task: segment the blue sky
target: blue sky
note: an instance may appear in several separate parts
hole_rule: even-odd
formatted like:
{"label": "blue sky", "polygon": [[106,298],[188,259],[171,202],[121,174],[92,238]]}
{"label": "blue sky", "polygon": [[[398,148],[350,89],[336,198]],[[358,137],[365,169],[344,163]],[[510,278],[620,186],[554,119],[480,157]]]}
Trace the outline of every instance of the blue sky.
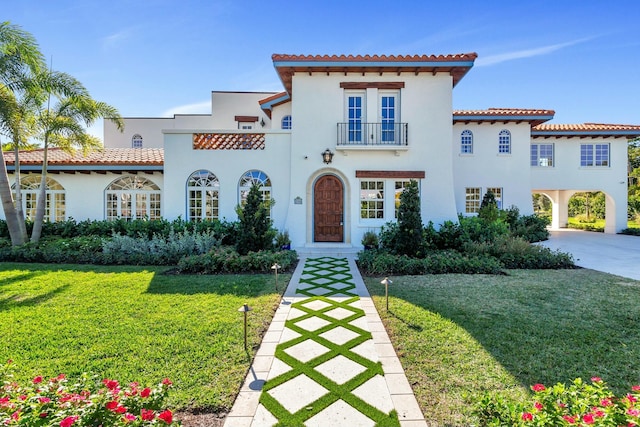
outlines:
{"label": "blue sky", "polygon": [[84,83],[96,99],[110,103],[125,117],[160,117],[180,113],[209,113],[211,90],[244,91],[282,91],[282,86],[273,68],[271,54],[447,54],[477,52],[479,56],[473,68],[454,90],[454,109],[481,109],[495,107],[555,109],[554,123],[581,123],[586,122],[640,124],[640,1],[584,0],[525,1],[469,0],[464,1],[398,0],[339,1],[147,0],[39,0],[13,0],[2,6],[2,18],[32,33],[55,69],[70,73]]}

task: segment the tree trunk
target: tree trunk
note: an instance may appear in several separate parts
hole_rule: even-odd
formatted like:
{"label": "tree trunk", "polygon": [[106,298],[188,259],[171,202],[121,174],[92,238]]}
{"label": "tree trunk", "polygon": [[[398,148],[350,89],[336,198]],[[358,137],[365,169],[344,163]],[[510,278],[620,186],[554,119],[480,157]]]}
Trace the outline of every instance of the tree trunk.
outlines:
{"label": "tree trunk", "polygon": [[[19,157],[19,147],[16,142],[14,149],[15,167],[15,196],[16,194],[15,203],[18,225],[20,228],[21,239],[26,242],[28,238],[26,227],[25,218],[22,201],[21,182],[20,166]],[[16,137],[16,141],[20,139]]]}
{"label": "tree trunk", "polygon": [[27,239],[21,233],[16,209],[14,204],[4,157],[3,151],[0,147],[0,197],[11,240],[13,246],[23,245]]}
{"label": "tree trunk", "polygon": [[36,211],[31,238],[31,243],[37,243],[41,236],[46,208],[46,190],[47,164],[48,142],[45,136],[43,153],[42,176],[39,190],[36,205]]}

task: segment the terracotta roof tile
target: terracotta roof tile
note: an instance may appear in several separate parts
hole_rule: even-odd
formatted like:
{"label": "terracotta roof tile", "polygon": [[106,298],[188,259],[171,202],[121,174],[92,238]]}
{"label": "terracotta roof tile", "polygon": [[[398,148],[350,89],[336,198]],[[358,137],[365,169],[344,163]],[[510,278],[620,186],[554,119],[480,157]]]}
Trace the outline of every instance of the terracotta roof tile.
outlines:
{"label": "terracotta roof tile", "polygon": [[555,110],[541,109],[500,108],[491,108],[484,110],[453,110],[453,123],[486,122],[502,122],[513,121],[517,122],[524,121],[529,122],[531,126],[535,126],[552,119],[555,114]]}
{"label": "terracotta roof tile", "polygon": [[441,55],[349,55],[302,55],[280,54],[273,54],[272,59],[274,62],[279,61],[291,61],[318,62],[322,61],[341,62],[365,62],[369,61],[374,62],[437,62],[460,61],[474,61],[477,57],[477,53],[473,53]]}
{"label": "terracotta roof tile", "polygon": [[609,124],[589,123],[585,123],[583,124],[542,124],[535,127],[534,130],[539,131],[566,131],[579,132],[602,131],[635,131],[640,132],[640,125]]}
{"label": "terracotta roof tile", "polygon": [[[48,150],[48,164],[52,166],[59,165],[66,165],[101,166],[111,165],[115,166],[119,165],[124,166],[162,166],[164,162],[164,150],[160,148],[144,148],[140,149],[126,148],[106,148],[100,151],[93,151],[84,156],[81,151],[77,151],[72,155],[58,148],[52,148]],[[20,165],[41,165],[43,158],[43,149],[36,149],[38,150],[20,151]],[[15,162],[14,152],[4,152],[5,162],[9,165],[13,165]]]}

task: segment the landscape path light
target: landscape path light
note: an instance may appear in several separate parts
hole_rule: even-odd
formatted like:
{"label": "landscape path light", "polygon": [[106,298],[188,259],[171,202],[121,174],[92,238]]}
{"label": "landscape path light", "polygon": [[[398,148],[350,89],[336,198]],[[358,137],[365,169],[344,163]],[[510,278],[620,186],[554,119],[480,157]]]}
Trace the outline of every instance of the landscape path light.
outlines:
{"label": "landscape path light", "polygon": [[386,306],[386,310],[389,311],[389,301],[388,290],[388,286],[393,283],[388,277],[385,277],[380,283],[385,285],[385,290]]}
{"label": "landscape path light", "polygon": [[253,309],[249,307],[246,303],[243,306],[238,309],[239,312],[243,312],[244,314],[244,347],[245,351],[248,351],[247,338],[247,313]]}
{"label": "landscape path light", "polygon": [[271,269],[275,271],[275,291],[278,292],[278,269],[282,268],[281,267],[278,263],[274,263],[271,268]]}

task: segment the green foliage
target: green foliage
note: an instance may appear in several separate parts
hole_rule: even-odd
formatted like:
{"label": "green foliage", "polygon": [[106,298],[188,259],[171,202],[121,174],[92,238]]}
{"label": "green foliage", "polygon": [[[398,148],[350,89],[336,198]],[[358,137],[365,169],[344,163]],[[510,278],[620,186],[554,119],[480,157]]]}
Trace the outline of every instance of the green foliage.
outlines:
{"label": "green foliage", "polygon": [[422,256],[422,224],[419,193],[417,181],[411,180],[401,193],[400,198],[400,205],[398,209],[398,236],[394,252],[401,255],[418,256]]}
{"label": "green foliage", "polygon": [[575,379],[569,386],[560,383],[548,388],[541,384],[535,384],[531,388],[535,394],[529,402],[516,402],[506,396],[499,394],[487,394],[477,402],[474,410],[480,422],[480,426],[487,427],[518,426],[559,426],[583,425],[604,426],[637,426],[640,410],[635,408],[635,403],[640,397],[640,386],[633,386],[631,392],[624,396],[616,397],[603,381],[598,377],[593,377],[590,383],[586,383],[580,378]]}
{"label": "green foliage", "polygon": [[583,214],[588,218],[594,217],[597,219],[605,219],[605,196],[603,192],[581,192],[573,195],[569,200],[568,209],[568,213],[570,217],[574,217]]}
{"label": "green foliage", "polygon": [[102,425],[115,427],[131,425],[140,426],[179,426],[180,422],[174,421],[173,413],[165,408],[164,403],[172,382],[166,378],[155,387],[143,387],[136,382],[121,386],[118,381],[106,378],[100,381],[99,376],[84,374],[76,379],[68,379],[64,373],[48,380],[39,375],[33,378],[29,385],[22,385],[14,381],[9,364],[0,367],[1,400],[0,409],[0,420],[1,424],[33,427],[58,426],[87,426]]}
{"label": "green foliage", "polygon": [[235,245],[237,252],[241,255],[245,255],[250,252],[272,249],[276,231],[271,226],[271,221],[269,217],[269,210],[274,201],[263,201],[259,184],[253,184],[250,189],[247,196],[246,203],[242,206],[238,206],[237,211],[239,222],[237,230],[237,239]]}
{"label": "green foliage", "polygon": [[484,194],[478,213],[478,217],[484,220],[489,223],[497,221],[500,216],[500,211],[498,208],[494,193],[489,190]]}
{"label": "green foliage", "polygon": [[361,242],[365,249],[376,249],[378,248],[380,244],[378,236],[374,231],[369,230],[364,233]]}
{"label": "green foliage", "polygon": [[288,231],[286,230],[280,232],[280,231],[276,234],[275,241],[275,245],[276,249],[290,249],[291,243],[291,242]]}
{"label": "green foliage", "polygon": [[621,231],[621,234],[637,236],[640,236],[640,228],[626,228]]}
{"label": "green foliage", "polygon": [[549,232],[546,227],[550,224],[550,219],[547,217],[534,214],[533,215],[521,216],[517,207],[513,206],[505,211],[503,216],[507,224],[508,224],[511,235],[515,237],[520,237],[531,243],[547,240],[549,236]]}
{"label": "green foliage", "polygon": [[271,273],[271,266],[277,263],[281,266],[282,271],[290,271],[295,267],[297,259],[297,252],[288,250],[275,252],[267,251],[250,252],[245,255],[240,255],[230,247],[225,247],[200,255],[189,256],[181,259],[178,263],[178,269],[181,273],[198,274],[209,274],[250,272]]}
{"label": "green foliage", "polygon": [[399,274],[408,275],[461,273],[470,274],[498,274],[503,266],[494,258],[487,256],[482,257],[474,256],[468,256],[456,251],[449,250],[433,252],[424,258],[415,258],[404,255],[395,255],[381,250],[363,251],[358,254],[358,265],[366,274],[373,275]]}

